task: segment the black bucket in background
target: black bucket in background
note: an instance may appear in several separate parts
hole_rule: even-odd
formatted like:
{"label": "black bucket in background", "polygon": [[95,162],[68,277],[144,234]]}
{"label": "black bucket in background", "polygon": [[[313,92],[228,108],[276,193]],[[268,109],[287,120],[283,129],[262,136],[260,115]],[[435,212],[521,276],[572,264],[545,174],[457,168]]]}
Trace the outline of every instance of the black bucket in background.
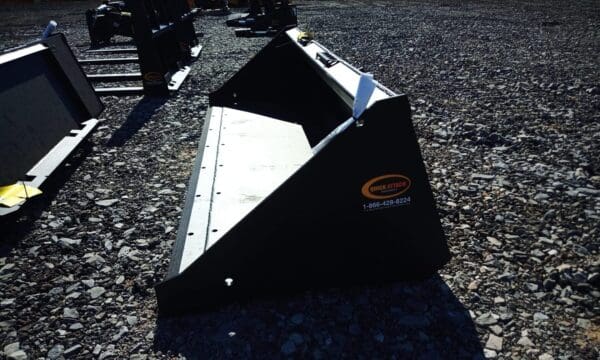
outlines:
{"label": "black bucket in background", "polygon": [[[0,98],[0,161],[0,186],[13,184],[17,182],[37,188],[66,158],[75,148],[96,126],[98,122],[96,118],[104,108],[74,56],[63,34],[55,34],[0,55]],[[0,207],[0,217],[19,209],[18,205],[10,208]]]}

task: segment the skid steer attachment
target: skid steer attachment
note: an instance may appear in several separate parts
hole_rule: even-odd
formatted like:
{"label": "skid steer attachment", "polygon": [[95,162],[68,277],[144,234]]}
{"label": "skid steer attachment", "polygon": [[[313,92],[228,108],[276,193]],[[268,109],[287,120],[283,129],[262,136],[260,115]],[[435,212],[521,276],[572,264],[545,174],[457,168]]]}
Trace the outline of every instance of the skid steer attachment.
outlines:
{"label": "skid steer attachment", "polygon": [[236,27],[235,34],[238,37],[254,37],[273,36],[283,29],[288,29],[297,26],[297,9],[295,5],[291,5],[286,2],[276,4],[271,13],[262,13],[258,14],[248,13],[239,13],[230,16],[226,23],[227,26]]}
{"label": "skid steer attachment", "polygon": [[[376,82],[371,97],[355,96],[363,74],[313,40],[299,42],[303,37],[297,28],[278,35],[220,89],[210,95],[210,107],[188,191],[187,198],[167,278],[156,286],[159,309],[164,315],[211,309],[220,304],[284,292],[324,287],[422,278],[432,274],[447,262],[450,257],[410,117],[410,107],[406,95],[396,95]],[[356,110],[361,102],[368,106],[364,113]]]}
{"label": "skid steer attachment", "polygon": [[57,34],[0,55],[0,160],[0,216],[15,212],[27,198],[40,193],[37,189],[77,146],[98,124],[97,116],[102,112],[103,106],[81,69],[62,34]]}
{"label": "skid steer attachment", "polygon": [[105,44],[109,44],[111,39],[115,35],[119,35],[127,37],[133,37],[134,35],[131,13],[126,7],[124,1],[107,1],[96,8],[87,10],[85,14],[92,47],[97,47]]}
{"label": "skid steer attachment", "polygon": [[[111,53],[126,53],[137,52],[137,56],[100,58],[96,57],[78,60],[81,65],[89,66],[134,63],[138,63],[140,71],[132,73],[108,73],[104,71],[88,75],[88,80],[96,82],[118,82],[141,81],[141,86],[98,87],[94,90],[100,95],[130,95],[167,96],[173,91],[177,91],[190,72],[190,63],[199,56],[202,47],[199,43],[193,24],[195,13],[186,0],[125,0],[113,3],[122,3],[127,14],[127,19],[136,47],[123,49],[96,49],[87,54],[99,55]],[[90,30],[91,41],[94,46],[94,38]]]}

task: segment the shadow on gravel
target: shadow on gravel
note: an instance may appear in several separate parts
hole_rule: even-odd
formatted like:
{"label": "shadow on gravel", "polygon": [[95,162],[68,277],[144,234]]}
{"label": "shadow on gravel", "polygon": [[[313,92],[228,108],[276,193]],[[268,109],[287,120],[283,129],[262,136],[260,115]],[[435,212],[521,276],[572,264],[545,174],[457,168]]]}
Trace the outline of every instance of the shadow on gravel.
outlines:
{"label": "shadow on gravel", "polygon": [[221,358],[279,358],[283,357],[306,358],[358,358],[483,359],[483,353],[475,327],[468,312],[441,278],[437,275],[420,283],[404,283],[348,289],[336,289],[309,293],[279,300],[256,301],[248,304],[227,306],[216,312],[178,318],[158,318],[154,344],[155,350],[167,354],[182,354],[188,359]]}
{"label": "shadow on gravel", "polygon": [[44,193],[29,200],[17,211],[6,216],[0,218],[0,257],[7,256],[18,241],[19,241],[34,228],[34,223],[50,205],[54,200],[59,192],[77,169],[93,150],[90,141],[84,140],[77,150],[69,156],[65,163],[56,170],[44,183],[41,188]]}
{"label": "shadow on gravel", "polygon": [[114,147],[121,147],[143,127],[152,117],[160,107],[168,101],[169,97],[154,97],[144,96],[140,102],[135,106],[119,129],[116,130],[105,146]]}

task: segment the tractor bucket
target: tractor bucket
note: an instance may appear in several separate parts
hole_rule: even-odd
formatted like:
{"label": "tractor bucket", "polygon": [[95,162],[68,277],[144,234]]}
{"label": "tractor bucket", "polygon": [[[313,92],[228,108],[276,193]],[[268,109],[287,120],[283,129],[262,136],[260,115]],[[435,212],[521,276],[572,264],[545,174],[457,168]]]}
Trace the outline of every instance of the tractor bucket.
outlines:
{"label": "tractor bucket", "polygon": [[[25,199],[9,200],[5,195],[21,191],[10,186],[38,188],[44,181],[66,158],[76,147],[99,123],[95,118],[102,112],[103,106],[81,69],[62,34],[57,34],[0,55],[0,114],[0,217],[18,209]],[[14,206],[6,205],[15,202]]]}
{"label": "tractor bucket", "polygon": [[[246,65],[218,90],[210,95],[210,108],[206,120],[168,273],[165,280],[156,286],[159,311],[166,315],[211,309],[222,304],[307,289],[423,278],[437,271],[450,257],[410,117],[410,107],[406,95],[396,95],[378,83],[369,98],[355,96],[363,74],[316,42],[304,38],[298,29],[291,29],[278,35]],[[362,100],[368,106],[362,113],[354,111]]]}

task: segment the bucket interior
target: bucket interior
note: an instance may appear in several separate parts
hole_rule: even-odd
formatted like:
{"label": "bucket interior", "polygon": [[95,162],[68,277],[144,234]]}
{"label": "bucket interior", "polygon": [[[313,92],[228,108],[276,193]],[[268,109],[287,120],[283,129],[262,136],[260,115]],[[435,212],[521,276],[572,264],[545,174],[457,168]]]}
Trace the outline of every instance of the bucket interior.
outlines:
{"label": "bucket interior", "polygon": [[234,108],[301,125],[311,146],[315,146],[335,128],[352,115],[352,96],[335,86],[335,80],[319,69],[319,66],[283,33],[277,37],[238,73],[220,89],[211,95],[211,105]]}

